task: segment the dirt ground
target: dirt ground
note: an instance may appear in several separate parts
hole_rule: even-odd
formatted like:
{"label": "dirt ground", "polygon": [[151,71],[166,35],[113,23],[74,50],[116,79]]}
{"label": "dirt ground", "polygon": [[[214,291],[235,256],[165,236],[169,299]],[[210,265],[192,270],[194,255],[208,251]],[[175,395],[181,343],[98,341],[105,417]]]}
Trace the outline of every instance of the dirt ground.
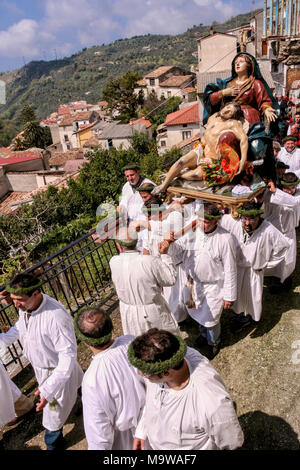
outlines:
{"label": "dirt ground", "polygon": [[[291,291],[272,295],[268,292],[266,279],[263,302],[263,317],[257,327],[251,327],[234,335],[229,331],[229,323],[234,314],[229,311],[222,315],[222,347],[218,355],[212,360],[212,364],[221,375],[230,394],[236,405],[238,417],[245,435],[244,450],[300,450],[300,379],[300,268],[298,264],[293,277],[293,287]],[[44,433],[41,423],[42,416],[33,411],[12,428],[5,427],[0,449],[7,450],[44,450],[45,446],[43,437]],[[82,416],[75,408],[64,427],[64,433],[67,450],[87,450],[87,444],[85,439]],[[26,395],[32,396],[37,387],[30,365],[13,379]],[[122,331],[116,297],[108,301],[106,306],[111,315],[114,325],[114,336],[122,335]],[[197,324],[190,318],[180,326],[188,345],[192,346],[197,334]],[[78,360],[85,371],[90,363],[91,354],[81,343],[78,348]],[[297,235],[299,252],[300,231]]]}

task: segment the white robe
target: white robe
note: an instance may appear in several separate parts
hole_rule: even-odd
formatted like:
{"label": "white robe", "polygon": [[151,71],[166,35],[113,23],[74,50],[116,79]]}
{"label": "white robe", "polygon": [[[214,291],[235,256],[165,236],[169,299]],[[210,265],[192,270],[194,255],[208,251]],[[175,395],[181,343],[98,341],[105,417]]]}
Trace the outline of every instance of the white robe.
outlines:
{"label": "white robe", "polygon": [[75,403],[77,396],[77,390],[81,384],[83,373],[77,361],[77,346],[72,317],[60,303],[47,295],[42,294],[43,300],[39,308],[31,313],[27,329],[25,322],[25,312],[19,310],[19,318],[15,325],[6,333],[0,333],[0,347],[10,346],[14,342],[20,339],[24,354],[33,366],[41,394],[49,403],[54,398],[58,404],[57,410],[50,409],[49,404],[43,409],[43,426],[50,431],[55,431],[61,428],[67,419]]}
{"label": "white robe", "polygon": [[1,436],[1,428],[10,421],[15,418],[15,411],[14,406],[15,398],[12,392],[11,382],[12,382],[9,376],[2,363],[0,361],[0,438]]}
{"label": "white robe", "polygon": [[155,327],[168,330],[176,334],[180,334],[177,322],[172,313],[168,304],[162,294],[162,287],[175,284],[176,280],[176,270],[171,258],[169,255],[165,254],[160,257],[155,257],[151,255],[142,255],[137,251],[131,250],[112,257],[110,261],[110,265],[112,278],[120,303],[120,311],[123,330],[123,334],[132,334],[137,336],[147,331],[151,328]]}
{"label": "white robe", "polygon": [[298,226],[300,213],[300,201],[298,195],[293,196],[277,188],[275,193],[267,192],[264,199],[264,219],[272,223],[286,238],[289,244],[289,248],[283,261],[273,268],[266,268],[265,272],[265,276],[274,276],[278,278],[283,282],[292,274],[295,268],[296,264],[297,251],[296,228]]}
{"label": "white robe", "polygon": [[[237,277],[235,245],[232,235],[218,225],[214,232],[206,234],[198,228],[195,232],[191,231],[171,245],[169,252],[177,260],[181,258],[186,275],[191,277],[194,281],[193,298],[195,304],[195,308],[188,308],[189,315],[200,324],[206,327],[213,327],[219,323],[223,307],[223,299],[232,302],[236,300],[237,296]],[[184,297],[186,302],[190,297],[190,291],[186,288]]]}
{"label": "white robe", "polygon": [[269,222],[264,220],[258,228],[254,232],[251,237],[244,242],[244,234],[241,221],[233,218],[229,215],[224,215],[221,220],[222,226],[234,235],[237,243],[238,292],[237,299],[232,308],[237,313],[241,313],[250,314],[255,321],[260,321],[262,310],[263,279],[265,269],[277,266],[284,258],[290,245],[283,234]]}
{"label": "white robe", "polygon": [[143,414],[136,430],[135,437],[142,439],[148,439],[150,445],[153,450],[232,450],[242,446],[244,438],[232,401],[219,374],[215,371],[206,358],[192,348],[188,348],[185,358],[190,372],[190,381],[182,390],[175,390],[170,388],[165,384],[158,384],[146,380],[146,402]]}
{"label": "white robe", "polygon": [[293,172],[297,170],[300,170],[300,150],[299,148],[295,148],[292,152],[287,152],[286,148],[282,148],[280,152],[279,152],[276,159],[284,163],[289,166],[288,172]]}
{"label": "white robe", "polygon": [[[122,189],[121,199],[120,202],[120,206],[122,206],[126,209],[128,217],[130,221],[135,220],[144,220],[144,215],[141,209],[144,204],[139,192],[128,182],[126,182]],[[141,184],[145,184],[146,183],[156,185],[152,181],[147,178],[144,178]]]}
{"label": "white robe", "polygon": [[89,450],[132,450],[134,433],[145,402],[145,387],[143,378],[137,374],[136,369],[131,366],[127,358],[128,345],[133,341],[134,337],[129,335],[116,338],[111,346],[93,357],[90,365],[84,376],[82,384],[82,393],[84,428]]}
{"label": "white robe", "polygon": [[[149,222],[151,226],[151,230],[144,230],[143,241],[143,248],[148,250],[152,256],[160,256],[158,248],[158,243],[163,240],[164,236],[167,232],[173,231],[176,232],[182,229],[184,225],[184,219],[182,215],[179,211],[172,211],[165,220],[160,221],[152,220]],[[163,289],[163,295],[167,301],[174,316],[178,322],[182,322],[188,317],[188,313],[184,303],[183,294],[183,290],[186,283],[186,276],[181,264],[181,263],[176,264],[177,278],[176,283],[172,286],[165,286]]]}

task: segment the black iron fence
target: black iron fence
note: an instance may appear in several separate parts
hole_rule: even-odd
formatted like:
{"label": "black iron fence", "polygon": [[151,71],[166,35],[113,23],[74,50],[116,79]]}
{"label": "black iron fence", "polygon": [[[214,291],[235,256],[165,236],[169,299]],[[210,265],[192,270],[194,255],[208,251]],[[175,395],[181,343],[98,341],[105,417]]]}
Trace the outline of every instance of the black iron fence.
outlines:
{"label": "black iron fence", "polygon": [[[111,282],[109,263],[110,258],[117,253],[115,241],[107,239],[100,243],[96,242],[92,236],[96,234],[96,230],[92,230],[67,246],[25,271],[30,272],[40,277],[43,281],[42,292],[51,296],[61,303],[74,315],[82,306],[87,305],[95,301],[101,301],[112,295]],[[17,310],[12,303],[0,306],[0,331],[5,331],[15,324],[18,318],[18,314]],[[22,346],[19,341],[18,343],[9,348],[4,363],[6,368],[13,363],[18,364],[23,368],[21,356]],[[106,226],[106,236],[107,237],[109,233]]]}

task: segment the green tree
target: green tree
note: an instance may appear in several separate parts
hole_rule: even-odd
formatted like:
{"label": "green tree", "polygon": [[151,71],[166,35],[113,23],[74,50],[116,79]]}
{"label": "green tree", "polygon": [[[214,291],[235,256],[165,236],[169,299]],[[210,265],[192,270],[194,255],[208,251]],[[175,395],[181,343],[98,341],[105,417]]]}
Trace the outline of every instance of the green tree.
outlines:
{"label": "green tree", "polygon": [[44,148],[52,143],[51,134],[48,127],[42,127],[35,121],[30,121],[25,124],[24,129],[23,137],[24,149],[35,147],[40,148]]}
{"label": "green tree", "polygon": [[108,102],[108,107],[111,113],[117,112],[118,114],[117,118],[121,120],[124,123],[128,123],[130,119],[137,117],[137,111],[138,107],[141,103],[142,99],[141,95],[138,96],[133,92],[137,85],[137,81],[142,77],[137,73],[131,72],[129,71],[119,78],[118,78],[107,83],[103,92],[103,99]]}
{"label": "green tree", "polygon": [[35,113],[33,109],[30,105],[25,105],[22,110],[21,113],[21,121],[23,126],[25,126],[28,122],[35,121],[36,121],[36,118]]}

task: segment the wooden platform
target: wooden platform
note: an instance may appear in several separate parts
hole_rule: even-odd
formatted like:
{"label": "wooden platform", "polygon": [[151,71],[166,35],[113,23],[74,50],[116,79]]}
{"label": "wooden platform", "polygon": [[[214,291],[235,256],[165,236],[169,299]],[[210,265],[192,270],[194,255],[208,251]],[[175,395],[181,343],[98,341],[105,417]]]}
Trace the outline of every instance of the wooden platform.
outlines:
{"label": "wooden platform", "polygon": [[167,192],[172,194],[176,197],[184,196],[188,198],[196,199],[200,199],[205,201],[214,202],[220,204],[224,207],[228,207],[230,209],[232,217],[237,217],[237,210],[246,202],[253,200],[256,196],[260,194],[264,191],[266,187],[261,187],[250,193],[246,193],[246,194],[239,197],[226,194],[215,194],[206,192],[202,190],[198,190],[178,187],[171,186],[167,188]]}

